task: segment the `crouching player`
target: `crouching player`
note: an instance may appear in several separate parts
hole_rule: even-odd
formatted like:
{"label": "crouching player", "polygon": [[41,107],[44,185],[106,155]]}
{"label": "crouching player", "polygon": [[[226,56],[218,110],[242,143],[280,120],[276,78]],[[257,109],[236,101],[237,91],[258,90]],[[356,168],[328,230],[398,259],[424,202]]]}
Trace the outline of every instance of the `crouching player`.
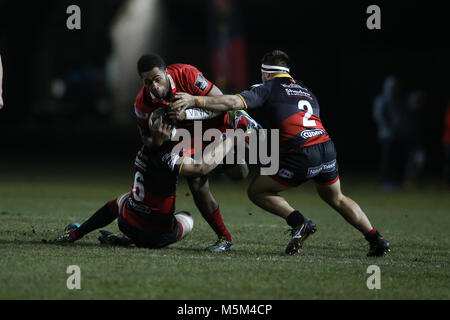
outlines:
{"label": "crouching player", "polygon": [[193,218],[188,212],[175,213],[175,193],[179,175],[194,177],[208,174],[218,165],[235,144],[244,139],[235,139],[241,130],[236,131],[233,137],[224,138],[225,134],[203,153],[203,161],[197,161],[190,157],[181,156],[172,149],[173,145],[170,140],[173,127],[163,121],[161,116],[155,122],[149,121],[152,133],[152,147],[143,147],[138,153],[135,160],[135,173],[133,186],[130,192],[108,202],[80,226],[74,223],[66,227],[65,233],[57,240],[62,243],[71,242],[81,239],[85,235],[97,229],[105,227],[117,218],[119,228],[124,235],[101,231],[100,242],[119,245],[128,245],[134,243],[137,247],[154,248],[164,247],[180,240],[189,234],[193,227]]}

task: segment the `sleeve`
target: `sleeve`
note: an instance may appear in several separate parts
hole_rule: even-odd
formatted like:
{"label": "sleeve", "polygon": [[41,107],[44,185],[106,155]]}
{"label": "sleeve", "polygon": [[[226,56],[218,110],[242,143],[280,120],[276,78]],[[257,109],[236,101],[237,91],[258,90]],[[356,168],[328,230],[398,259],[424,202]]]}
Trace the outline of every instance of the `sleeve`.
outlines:
{"label": "sleeve", "polygon": [[202,73],[196,68],[192,66],[187,66],[184,71],[184,74],[187,87],[190,92],[187,93],[198,96],[204,96],[209,93],[213,86],[212,82],[206,79]]}
{"label": "sleeve", "polygon": [[264,105],[268,99],[270,95],[270,90],[269,86],[264,84],[259,84],[261,85],[256,85],[254,86],[249,90],[244,91],[237,95],[243,100],[246,109],[252,109],[260,107]]}
{"label": "sleeve", "polygon": [[178,155],[178,154],[172,152],[168,152],[162,156],[162,161],[165,166],[171,171],[177,175],[179,175],[185,159],[186,157]]}
{"label": "sleeve", "polygon": [[184,112],[186,112],[186,120],[205,120],[214,118],[223,113],[221,112],[211,111],[209,110],[197,108],[192,108],[194,109],[188,109]]}

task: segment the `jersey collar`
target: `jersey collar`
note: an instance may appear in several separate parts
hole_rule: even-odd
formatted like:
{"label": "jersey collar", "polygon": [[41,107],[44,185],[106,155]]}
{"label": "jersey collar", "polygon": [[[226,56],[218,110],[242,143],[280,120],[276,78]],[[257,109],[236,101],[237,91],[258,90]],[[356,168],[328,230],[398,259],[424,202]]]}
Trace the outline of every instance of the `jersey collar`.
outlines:
{"label": "jersey collar", "polygon": [[170,82],[172,93],[175,94],[176,92],[176,87],[173,79],[171,75],[168,72],[168,77]]}
{"label": "jersey collar", "polygon": [[292,78],[289,74],[285,73],[280,73],[282,74],[278,74],[272,77],[273,78],[281,78],[283,77]]}

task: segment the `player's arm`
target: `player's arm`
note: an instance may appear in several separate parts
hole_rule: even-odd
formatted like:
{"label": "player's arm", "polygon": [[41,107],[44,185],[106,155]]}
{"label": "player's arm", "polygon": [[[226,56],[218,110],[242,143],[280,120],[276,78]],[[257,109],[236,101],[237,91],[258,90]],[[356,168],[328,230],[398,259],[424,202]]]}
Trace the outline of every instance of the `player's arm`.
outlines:
{"label": "player's arm", "polygon": [[[188,109],[187,107],[175,107],[171,104],[169,107],[169,111],[168,113],[171,118],[178,121],[191,120],[193,121],[198,120],[205,120],[214,118],[223,113],[220,111],[208,110],[204,108],[192,108]],[[212,84],[211,90],[207,94],[207,96],[219,96],[223,95],[222,91],[216,86]]]}
{"label": "player's arm", "polygon": [[223,112],[233,110],[238,110],[245,109],[246,105],[244,101],[240,95],[231,95],[209,96],[193,96],[186,93],[180,92],[175,93],[175,101],[171,105],[171,109],[179,109],[183,110],[191,108],[203,108],[207,110]]}
{"label": "player's arm", "polygon": [[157,148],[161,146],[165,142],[169,140],[171,136],[173,127],[168,124],[163,122],[162,116],[153,123],[149,117],[148,123],[149,127],[148,129],[144,129],[139,126],[138,127],[141,137],[142,142],[146,147],[151,148]]}
{"label": "player's arm", "polygon": [[181,161],[179,168],[179,174],[185,176],[199,176],[206,175],[218,166],[229,151],[233,148],[235,136],[231,136],[220,142],[215,142],[212,148],[207,148],[204,153],[202,161],[197,161],[190,157],[184,157]]}
{"label": "player's arm", "polygon": [[0,108],[1,110],[4,104],[2,96],[2,87],[3,75],[3,71],[1,57],[0,55]]}
{"label": "player's arm", "polygon": [[202,108],[213,111],[225,111],[257,108],[263,106],[266,102],[270,95],[271,89],[271,85],[262,84],[260,85],[253,86],[251,90],[244,91],[239,94],[233,95],[209,96],[193,96],[186,93],[176,93],[174,102],[172,103],[171,108],[176,109]]}

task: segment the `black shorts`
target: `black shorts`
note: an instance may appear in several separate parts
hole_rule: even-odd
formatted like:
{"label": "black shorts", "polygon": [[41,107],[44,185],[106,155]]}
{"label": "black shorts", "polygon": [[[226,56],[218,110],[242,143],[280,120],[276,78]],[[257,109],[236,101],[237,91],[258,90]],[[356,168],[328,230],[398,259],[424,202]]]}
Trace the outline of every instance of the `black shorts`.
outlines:
{"label": "black shorts", "polygon": [[280,153],[280,158],[279,169],[276,175],[270,176],[275,180],[283,185],[292,186],[297,186],[311,179],[320,184],[329,185],[337,181],[339,176],[338,169],[338,164],[336,158],[336,152],[334,144],[331,140],[322,143],[306,147],[294,152],[284,153]]}
{"label": "black shorts", "polygon": [[122,216],[122,214],[119,214],[118,219],[118,226],[121,232],[125,234],[129,238],[130,238],[137,247],[141,247],[155,249],[164,247],[176,242],[181,238],[182,231],[178,222],[173,215],[174,223],[175,227],[170,231],[158,233],[146,232],[135,227],[126,221]]}

